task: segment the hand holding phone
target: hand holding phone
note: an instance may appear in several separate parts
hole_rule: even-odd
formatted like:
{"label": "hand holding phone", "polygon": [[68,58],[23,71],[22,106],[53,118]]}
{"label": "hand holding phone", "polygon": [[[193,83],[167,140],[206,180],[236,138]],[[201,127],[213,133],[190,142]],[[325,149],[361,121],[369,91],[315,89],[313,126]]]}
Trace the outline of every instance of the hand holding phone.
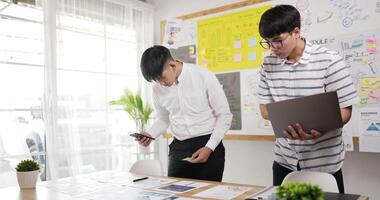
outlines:
{"label": "hand holding phone", "polygon": [[130,134],[130,136],[134,137],[138,140],[142,139],[144,137],[148,138],[152,140],[154,140],[156,139],[150,136],[138,133],[132,133],[134,134]]}
{"label": "hand holding phone", "polygon": [[135,137],[139,144],[145,147],[149,146],[151,142],[152,141],[156,139],[152,137],[149,134],[144,132],[143,134],[139,133],[136,133],[130,134],[130,136]]}

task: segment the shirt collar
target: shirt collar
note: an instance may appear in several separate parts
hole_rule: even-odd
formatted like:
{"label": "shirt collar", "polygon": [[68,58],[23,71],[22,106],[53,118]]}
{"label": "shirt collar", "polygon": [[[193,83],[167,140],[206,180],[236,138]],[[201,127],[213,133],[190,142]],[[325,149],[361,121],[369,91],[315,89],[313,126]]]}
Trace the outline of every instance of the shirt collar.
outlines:
{"label": "shirt collar", "polygon": [[299,61],[299,63],[304,64],[308,64],[309,62],[310,56],[312,45],[312,43],[311,43],[307,40],[304,38],[303,39],[305,42],[305,47],[302,55]]}
{"label": "shirt collar", "polygon": [[[310,54],[312,46],[312,42],[311,44],[309,41],[302,37],[302,40],[305,41],[305,47],[303,53],[298,62],[299,64],[303,64],[304,65],[309,63]],[[289,61],[289,60],[285,58],[286,59],[281,59],[281,64],[293,65],[295,64]],[[271,52],[270,54],[274,56],[276,55]]]}
{"label": "shirt collar", "polygon": [[188,68],[187,64],[181,61],[177,61],[182,63],[182,70],[179,76],[178,77],[178,83],[181,83],[184,79],[185,74],[187,70],[187,66]]}

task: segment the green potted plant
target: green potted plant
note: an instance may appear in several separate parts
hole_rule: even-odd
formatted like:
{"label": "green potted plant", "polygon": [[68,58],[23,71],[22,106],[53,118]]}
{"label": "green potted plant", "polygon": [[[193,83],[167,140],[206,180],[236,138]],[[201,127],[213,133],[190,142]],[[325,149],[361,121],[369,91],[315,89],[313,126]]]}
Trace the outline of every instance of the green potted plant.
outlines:
{"label": "green potted plant", "polygon": [[26,159],[27,160],[22,160],[16,167],[18,184],[21,189],[35,188],[36,186],[37,181],[39,173],[40,168],[39,164],[35,161],[34,160]]}
{"label": "green potted plant", "polygon": [[324,194],[322,190],[319,186],[305,183],[288,182],[278,187],[275,194],[278,199],[285,200],[323,200],[324,198]]}
{"label": "green potted plant", "polygon": [[127,89],[125,91],[124,89],[124,94],[117,100],[112,101],[111,100],[110,105],[121,105],[131,118],[135,121],[136,125],[137,132],[145,131],[145,127],[148,122],[148,121],[153,110],[151,106],[143,103],[140,92],[134,93]]}

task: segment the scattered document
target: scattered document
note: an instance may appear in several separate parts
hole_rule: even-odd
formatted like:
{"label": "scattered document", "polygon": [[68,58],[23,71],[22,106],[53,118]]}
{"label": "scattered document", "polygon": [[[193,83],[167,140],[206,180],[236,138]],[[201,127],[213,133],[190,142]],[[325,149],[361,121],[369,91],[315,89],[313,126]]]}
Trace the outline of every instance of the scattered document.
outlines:
{"label": "scattered document", "polygon": [[277,199],[275,197],[276,187],[272,186],[269,186],[251,196],[247,198],[247,200],[252,199],[250,200],[258,199],[273,200]]}
{"label": "scattered document", "polygon": [[173,197],[169,197],[163,200],[198,200],[200,199],[191,198],[187,197],[175,196],[171,196]]}
{"label": "scattered document", "polygon": [[100,183],[105,183],[112,184],[120,186],[128,186],[147,189],[148,188],[158,187],[164,185],[174,182],[178,181],[179,180],[166,178],[153,177],[149,177],[145,180],[134,182],[133,181],[133,180],[145,177],[147,176],[135,175],[129,173],[115,172],[111,173],[107,172],[104,173],[95,173],[94,175],[90,175],[80,176],[82,177],[96,181]]}
{"label": "scattered document", "polygon": [[169,192],[176,193],[181,193],[186,192],[199,188],[209,185],[208,183],[199,182],[185,181],[179,181],[181,182],[176,182],[162,187],[156,188],[156,190]]}
{"label": "scattered document", "polygon": [[205,198],[226,199],[232,199],[237,197],[252,189],[253,188],[240,186],[230,185],[219,185],[217,186],[216,186],[201,192],[193,196]]}
{"label": "scattered document", "polygon": [[89,200],[96,200],[104,198],[106,196],[110,196],[113,194],[118,194],[123,192],[127,188],[123,187],[105,185],[104,187],[94,191],[80,194],[75,196],[77,198]]}
{"label": "scattered document", "polygon": [[161,192],[152,191],[144,190],[133,188],[123,188],[125,189],[110,191],[109,192],[103,191],[98,191],[79,196],[77,197],[79,198],[91,200],[102,200],[106,199],[119,200],[126,200],[124,199],[133,200],[162,200],[167,199],[172,196],[174,196],[173,194]]}
{"label": "scattered document", "polygon": [[81,178],[73,177],[75,178],[68,178],[62,179],[55,181],[50,181],[38,185],[41,186],[46,187],[54,191],[61,193],[67,194],[73,196],[75,196],[80,195],[99,190],[105,187],[106,185],[96,182],[97,181],[88,180]]}
{"label": "scattered document", "polygon": [[153,177],[149,177],[148,179],[136,182],[131,182],[128,184],[126,184],[126,185],[137,188],[146,189],[159,187],[171,183],[178,181],[179,180],[174,179],[164,178]]}
{"label": "scattered document", "polygon": [[97,181],[97,182],[104,183],[122,184],[132,180],[134,178],[135,178],[133,174],[123,172],[105,171],[101,172],[99,172],[83,175],[79,176],[79,177]]}

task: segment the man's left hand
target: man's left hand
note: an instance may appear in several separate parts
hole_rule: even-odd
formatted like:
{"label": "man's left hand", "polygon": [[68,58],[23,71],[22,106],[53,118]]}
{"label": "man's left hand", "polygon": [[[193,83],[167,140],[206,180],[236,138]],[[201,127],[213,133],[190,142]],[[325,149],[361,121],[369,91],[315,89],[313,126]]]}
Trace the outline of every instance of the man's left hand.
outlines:
{"label": "man's left hand", "polygon": [[212,152],[212,150],[208,147],[203,147],[198,150],[192,155],[191,159],[188,160],[188,162],[193,163],[203,163],[207,162],[208,159]]}

